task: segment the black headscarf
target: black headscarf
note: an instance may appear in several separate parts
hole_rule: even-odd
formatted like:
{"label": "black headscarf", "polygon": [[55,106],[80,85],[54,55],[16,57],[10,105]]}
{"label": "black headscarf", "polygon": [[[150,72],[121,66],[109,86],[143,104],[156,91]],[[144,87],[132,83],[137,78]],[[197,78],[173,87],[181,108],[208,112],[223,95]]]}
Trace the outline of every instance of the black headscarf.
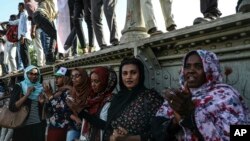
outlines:
{"label": "black headscarf", "polygon": [[[120,116],[120,115],[124,110],[132,101],[136,99],[138,95],[141,91],[145,90],[144,83],[145,76],[144,75],[144,66],[140,60],[136,58],[132,57],[134,58],[125,59],[122,61],[119,70],[119,82],[120,90],[117,95],[115,95],[112,101],[108,112],[108,116],[107,120],[108,126],[110,126],[110,122]],[[122,69],[124,65],[129,65],[127,64],[132,64],[137,66],[139,71],[139,81],[138,85],[130,90],[123,84],[122,77]]]}

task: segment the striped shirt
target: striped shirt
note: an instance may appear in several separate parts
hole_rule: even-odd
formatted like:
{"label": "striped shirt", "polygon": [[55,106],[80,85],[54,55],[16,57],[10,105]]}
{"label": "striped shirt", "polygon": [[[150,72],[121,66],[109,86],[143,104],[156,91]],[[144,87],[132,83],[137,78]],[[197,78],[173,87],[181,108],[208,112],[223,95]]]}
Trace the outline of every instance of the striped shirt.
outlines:
{"label": "striped shirt", "polygon": [[41,122],[39,115],[38,102],[39,101],[31,101],[31,104],[29,116],[28,116],[26,121],[25,121],[24,125],[29,125],[39,123]]}

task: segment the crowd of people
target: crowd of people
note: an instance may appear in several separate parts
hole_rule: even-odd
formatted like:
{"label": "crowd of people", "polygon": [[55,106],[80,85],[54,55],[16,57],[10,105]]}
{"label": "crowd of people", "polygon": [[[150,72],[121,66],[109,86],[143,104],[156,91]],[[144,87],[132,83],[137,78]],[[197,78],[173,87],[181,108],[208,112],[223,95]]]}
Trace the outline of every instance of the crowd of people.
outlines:
{"label": "crowd of people", "polygon": [[[29,108],[29,114],[22,126],[14,129],[10,129],[2,128],[1,138],[12,138],[12,141],[70,141],[74,140],[87,141],[138,141],[193,140],[230,140],[230,125],[250,125],[250,112],[243,99],[237,90],[231,86],[222,82],[222,76],[218,58],[213,52],[205,50],[195,50],[186,54],[184,58],[179,79],[180,84],[180,88],[170,88],[166,89],[160,94],[153,89],[149,89],[144,84],[145,76],[143,63],[135,57],[123,59],[120,65],[118,76],[112,68],[102,67],[94,67],[88,75],[86,70],[82,68],[75,68],[70,70],[64,67],[58,68],[54,74],[56,88],[54,92],[49,81],[44,83],[38,67],[30,65],[24,71],[24,80],[15,82],[10,91],[10,96],[9,109],[14,112],[24,105]],[[7,89],[6,84],[1,87]],[[116,87],[118,81],[119,91]]]}
{"label": "crowd of people", "polygon": [[[118,45],[119,41],[115,9],[117,0],[70,0],[62,2],[57,2],[54,0],[25,0],[17,5],[19,13],[10,15],[9,21],[2,21],[0,22],[2,29],[0,33],[0,43],[1,47],[0,54],[2,71],[2,75],[23,71],[26,67],[32,64],[39,67],[50,65],[68,58],[70,55],[75,57],[79,56],[77,49],[78,46],[82,49],[85,54],[90,53],[94,51],[94,39],[96,38],[99,47],[102,49]],[[142,14],[148,34],[152,36],[153,35],[161,34],[157,27],[152,2],[152,0],[141,0],[140,2]],[[221,13],[218,7],[218,0],[200,0],[200,9],[204,17],[195,19],[194,24],[202,23],[216,19],[220,17]],[[161,7],[165,22],[166,31],[171,31],[176,30],[177,26],[174,20],[172,10],[172,0],[160,0]],[[111,46],[108,46],[104,38],[102,18],[104,13],[110,33],[110,42]],[[248,0],[239,0],[236,8],[237,12],[249,12],[248,7]],[[85,20],[88,32],[88,43],[86,42],[82,24],[83,19]],[[36,54],[36,60],[31,60],[29,48],[32,44]],[[57,27],[61,25],[54,24],[56,19],[58,23],[69,21],[68,27]],[[61,34],[67,34],[68,32],[67,38],[62,39]],[[71,30],[71,31],[63,33],[64,32],[63,28]],[[62,48],[67,52],[60,51]],[[79,40],[79,45],[77,45],[77,40]],[[56,6],[59,4],[63,6]]]}

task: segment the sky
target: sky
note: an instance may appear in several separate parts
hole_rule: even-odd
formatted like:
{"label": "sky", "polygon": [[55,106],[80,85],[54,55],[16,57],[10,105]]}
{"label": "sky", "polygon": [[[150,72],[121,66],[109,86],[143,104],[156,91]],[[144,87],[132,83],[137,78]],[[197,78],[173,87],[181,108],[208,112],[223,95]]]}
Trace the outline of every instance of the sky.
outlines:
{"label": "sky", "polygon": [[[174,16],[175,23],[177,24],[177,29],[183,28],[187,26],[191,26],[193,22],[193,20],[197,17],[202,17],[202,15],[200,12],[200,0],[173,0],[172,8],[172,12]],[[14,14],[18,12],[17,7],[19,2],[23,2],[23,0],[5,0],[1,0],[0,11],[0,22],[5,21],[9,19],[9,15]],[[127,0],[117,0],[116,12],[118,29],[119,33],[119,37],[121,37],[121,32],[124,27],[125,18],[126,14],[126,8],[127,10],[126,4]],[[222,17],[224,17],[230,15],[235,14],[235,8],[238,0],[218,0],[219,2],[218,6],[222,13]],[[165,27],[165,25],[161,9],[159,0],[152,0],[154,11],[158,29],[164,31],[162,32],[166,32]],[[105,39],[108,44],[109,38],[109,31],[105,19],[103,19],[104,29]],[[87,37],[87,30],[85,22],[83,22],[84,29],[86,38]],[[5,1],[5,3],[1,2]]]}

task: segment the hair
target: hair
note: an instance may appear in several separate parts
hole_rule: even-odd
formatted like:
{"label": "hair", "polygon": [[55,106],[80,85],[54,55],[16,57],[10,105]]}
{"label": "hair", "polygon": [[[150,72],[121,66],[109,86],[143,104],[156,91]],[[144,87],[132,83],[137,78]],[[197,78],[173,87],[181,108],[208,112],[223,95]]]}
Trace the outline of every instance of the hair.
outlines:
{"label": "hair", "polygon": [[25,6],[23,2],[20,2],[18,5],[23,7],[24,9]]}
{"label": "hair", "polygon": [[132,64],[138,67],[139,73],[139,82],[138,86],[141,87],[139,86],[144,86],[144,81],[145,77],[144,72],[144,66],[142,62],[138,59],[134,57],[132,58],[126,58],[122,60],[119,70],[119,83],[121,91],[123,89],[127,89],[125,85],[123,84],[122,77],[122,67],[125,65]]}
{"label": "hair", "polygon": [[17,19],[17,15],[13,14],[11,15],[10,16],[10,20],[16,20]]}

